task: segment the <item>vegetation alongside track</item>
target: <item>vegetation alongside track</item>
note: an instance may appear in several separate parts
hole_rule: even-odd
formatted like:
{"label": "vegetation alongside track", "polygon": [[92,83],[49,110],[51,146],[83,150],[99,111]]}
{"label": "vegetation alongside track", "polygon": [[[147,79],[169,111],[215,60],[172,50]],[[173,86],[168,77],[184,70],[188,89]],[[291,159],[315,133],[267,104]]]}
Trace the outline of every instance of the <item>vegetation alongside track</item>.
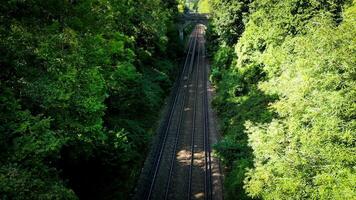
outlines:
{"label": "vegetation alongside track", "polygon": [[227,172],[225,184],[227,199],[248,199],[252,198],[273,199],[351,199],[356,196],[355,185],[356,175],[354,167],[355,161],[355,111],[356,85],[355,81],[356,51],[356,6],[355,1],[331,0],[319,1],[309,0],[305,1],[297,0],[276,1],[272,0],[240,0],[236,1],[220,0],[212,0],[212,24],[208,39],[213,57],[211,78],[217,89],[217,94],[214,103],[220,117],[223,139],[215,146],[215,150],[222,160]]}
{"label": "vegetation alongside track", "polygon": [[185,0],[7,0],[0,5],[0,199],[128,199],[135,185],[153,134],[158,113],[177,73],[177,60],[183,53],[175,23],[178,12],[189,12],[189,5],[200,12],[211,12],[211,20],[207,40],[212,58],[211,80],[218,91],[213,103],[220,117],[223,138],[213,149],[221,159],[226,172],[225,191],[226,199],[353,199],[356,195],[355,149],[356,69],[356,0],[191,0],[187,5]]}
{"label": "vegetation alongside track", "polygon": [[179,54],[177,31],[174,22],[177,6],[175,1],[145,0],[141,1],[131,0],[113,1],[90,0],[82,1],[28,0],[24,1],[3,1],[0,6],[0,62],[1,68],[0,93],[0,199],[127,199],[142,166],[152,133],[152,128],[164,98],[168,94],[176,67],[175,61]]}

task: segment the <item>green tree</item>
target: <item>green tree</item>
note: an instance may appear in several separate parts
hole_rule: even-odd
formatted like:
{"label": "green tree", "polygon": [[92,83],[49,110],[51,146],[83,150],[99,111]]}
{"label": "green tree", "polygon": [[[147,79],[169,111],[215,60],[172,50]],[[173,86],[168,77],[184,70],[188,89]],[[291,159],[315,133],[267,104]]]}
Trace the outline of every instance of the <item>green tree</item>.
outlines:
{"label": "green tree", "polygon": [[341,24],[337,26],[331,17],[322,13],[316,17],[307,25],[308,29],[307,34],[288,39],[280,46],[269,50],[265,57],[267,70],[270,80],[260,83],[260,87],[268,93],[278,94],[281,98],[271,106],[278,114],[277,118],[269,124],[247,124],[250,135],[249,142],[254,151],[255,159],[255,168],[250,170],[246,182],[247,191],[253,196],[258,196],[268,199],[352,199],[356,194],[354,184],[356,177],[352,166],[355,161],[355,156],[351,153],[355,150],[354,139],[355,124],[353,118],[355,114],[355,87],[356,83],[354,77],[356,61],[356,54],[355,50],[356,42],[355,37],[356,31],[355,26],[356,8],[355,4],[346,10]]}
{"label": "green tree", "polygon": [[[353,104],[348,103],[352,97],[354,84],[350,75],[347,95],[333,98],[335,99],[326,102],[325,98],[334,95],[322,95],[322,86],[318,87],[319,81],[323,82],[334,81],[331,85],[340,86],[337,90],[344,88],[344,82],[342,73],[353,74],[351,66],[349,72],[343,69],[335,69],[340,65],[354,66],[352,46],[354,29],[350,28],[342,29],[343,25],[353,27],[352,23],[354,8],[349,7],[345,15],[343,10],[351,5],[351,1],[301,1],[297,0],[285,1],[259,0],[247,4],[248,12],[243,12],[236,9],[237,14],[226,9],[222,9],[220,16],[225,16],[213,20],[214,31],[211,35],[221,41],[218,47],[210,48],[215,51],[213,59],[212,79],[217,89],[217,96],[214,101],[215,106],[221,119],[221,125],[224,137],[215,147],[217,152],[227,169],[226,184],[226,194],[229,199],[257,198],[278,199],[319,198],[338,198],[348,191],[354,194],[348,182],[354,179],[349,163],[353,161],[351,156],[340,157],[339,164],[327,162],[336,173],[343,173],[343,177],[327,184],[322,184],[330,174],[325,176],[323,181],[317,183],[321,186],[320,190],[316,183],[306,184],[317,172],[325,170],[323,165],[314,163],[313,152],[330,152],[326,146],[320,145],[314,151],[311,144],[305,145],[300,142],[298,127],[309,127],[316,121],[324,122],[317,126],[328,126],[341,128],[341,124],[348,123],[353,114],[349,114],[343,122],[340,118],[328,123],[326,107],[331,108],[341,106],[336,102],[344,102],[342,107],[352,113]],[[219,32],[220,26],[214,24],[227,22],[237,16],[243,16],[239,23],[233,23]],[[238,34],[221,34],[235,26],[237,24],[245,28]],[[323,135],[324,130],[315,128],[315,138],[323,142],[328,136]],[[301,160],[306,165],[300,165],[293,163],[294,168],[290,169],[285,163],[298,162],[297,157],[306,156]],[[335,66],[334,78],[325,76],[330,72],[328,66]],[[315,87],[310,92],[317,95],[311,99],[305,92],[309,91],[309,87]],[[286,155],[292,148],[298,148],[292,158]],[[307,111],[308,106],[318,101],[320,109],[315,106]],[[340,151],[352,153],[352,145],[349,149]],[[340,47],[339,54],[330,52]],[[307,117],[307,112],[314,112],[313,117]],[[292,137],[298,138],[291,147]],[[351,131],[350,125],[345,125],[349,129],[343,128],[347,132]],[[344,49],[338,45],[345,41]],[[348,62],[341,61],[348,56]],[[336,136],[340,133],[334,129]],[[316,82],[308,82],[314,78]],[[313,65],[307,63],[316,61]],[[339,33],[340,37],[332,34]],[[291,178],[293,175],[300,178]],[[325,110],[319,110],[324,106]],[[223,3],[218,1],[214,3]],[[349,52],[344,54],[340,52]]]}
{"label": "green tree", "polygon": [[0,118],[2,122],[0,126],[1,149],[0,156],[0,199],[68,199],[85,198],[108,199],[127,198],[135,183],[144,159],[141,152],[147,152],[148,144],[151,138],[158,111],[164,98],[168,94],[174,75],[175,61],[180,53],[170,54],[179,47],[176,37],[175,16],[178,10],[175,1],[145,0],[139,1],[133,0],[107,1],[97,0],[79,1],[30,0],[26,1],[5,1],[0,6],[0,65],[2,71],[0,75]]}

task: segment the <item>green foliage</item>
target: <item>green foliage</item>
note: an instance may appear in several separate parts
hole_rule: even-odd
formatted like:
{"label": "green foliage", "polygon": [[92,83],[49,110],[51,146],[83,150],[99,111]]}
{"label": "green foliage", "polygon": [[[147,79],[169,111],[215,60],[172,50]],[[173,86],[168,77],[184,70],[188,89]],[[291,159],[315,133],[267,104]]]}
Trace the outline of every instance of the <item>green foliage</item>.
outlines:
{"label": "green foliage", "polygon": [[315,17],[308,26],[308,33],[286,40],[282,46],[274,48],[266,54],[266,70],[271,78],[267,82],[260,83],[260,87],[267,93],[277,93],[281,98],[271,106],[280,115],[272,123],[261,125],[247,124],[248,130],[251,134],[249,143],[254,150],[255,160],[255,169],[249,170],[246,188],[252,196],[261,196],[267,199],[305,198],[320,199],[352,199],[356,194],[354,183],[356,177],[352,165],[356,160],[352,153],[355,148],[353,141],[355,136],[352,132],[355,130],[354,115],[355,102],[351,100],[356,98],[354,73],[355,74],[356,57],[355,49],[356,41],[354,36],[356,32],[355,27],[356,5],[347,10],[340,25],[336,26],[328,16]]}
{"label": "green foliage", "polygon": [[210,13],[211,11],[211,9],[210,0],[200,0],[198,3],[198,12],[201,13]]}
{"label": "green foliage", "polygon": [[[348,1],[301,1],[297,0],[285,1],[259,0],[244,5],[249,11],[249,15],[240,9],[214,9],[216,19],[213,20],[213,33],[209,33],[213,38],[217,36],[221,43],[210,48],[214,53],[212,68],[212,80],[217,89],[217,96],[214,100],[214,104],[220,116],[223,138],[215,147],[227,170],[225,186],[227,199],[261,198],[267,199],[351,199],[355,194],[354,184],[355,180],[354,171],[351,163],[355,163],[354,150],[354,116],[355,82],[354,78],[355,54],[355,5]],[[245,29],[240,32],[223,34],[223,31],[234,29],[238,24]],[[227,23],[237,16],[243,16],[239,23]],[[213,5],[223,5],[230,2],[216,1]],[[218,30],[224,22],[228,28]],[[235,46],[235,54],[232,53],[234,41],[238,41]]]}
{"label": "green foliage", "polygon": [[230,172],[225,181],[226,189],[226,198],[248,199],[243,189],[243,181],[245,177],[246,168],[252,166],[252,155],[250,147],[247,144],[248,138],[245,132],[244,122],[249,120],[259,122],[269,122],[273,114],[267,108],[268,102],[272,101],[273,97],[266,95],[253,85],[255,81],[256,73],[253,69],[237,70],[229,67],[235,64],[237,60],[230,61],[231,55],[233,51],[227,47],[221,47],[215,55],[214,60],[212,74],[212,78],[217,87],[217,94],[213,104],[221,119],[220,123],[222,132],[224,133],[224,138],[218,143],[214,147],[226,168]]}
{"label": "green foliage", "polygon": [[185,4],[185,0],[177,0],[178,3],[177,8],[179,13],[181,13],[185,12],[186,8],[187,9]]}
{"label": "green foliage", "polygon": [[219,37],[219,40],[230,45],[234,45],[237,41],[238,38],[244,30],[244,22],[246,18],[249,11],[249,5],[252,0],[240,0],[236,1],[224,0],[211,0],[211,4],[212,16],[214,31]]}
{"label": "green foliage", "polygon": [[152,134],[152,128],[162,101],[169,91],[174,73],[175,60],[180,53],[170,53],[179,49],[174,22],[177,6],[175,1],[138,1],[134,0],[110,1],[93,0],[85,1],[56,1],[31,0],[27,1],[6,1],[0,5],[0,64],[1,68],[0,81],[0,151],[0,199],[75,199],[79,198],[110,199],[126,199],[132,189],[140,171],[144,158],[141,152],[147,152],[147,145]]}
{"label": "green foliage", "polygon": [[[65,142],[65,138],[61,137],[58,133],[50,129],[50,125],[51,119],[39,115],[33,117],[29,111],[23,111],[19,102],[8,88],[1,87],[2,93],[0,99],[0,118],[2,122],[1,129],[1,150],[0,159],[1,163],[0,172],[0,192],[2,199],[34,199],[38,198],[45,199],[75,199],[74,192],[66,187],[63,183],[57,176],[53,176],[53,172],[56,171],[51,162],[58,159],[59,152],[61,147]],[[37,191],[35,194],[31,191]]]}

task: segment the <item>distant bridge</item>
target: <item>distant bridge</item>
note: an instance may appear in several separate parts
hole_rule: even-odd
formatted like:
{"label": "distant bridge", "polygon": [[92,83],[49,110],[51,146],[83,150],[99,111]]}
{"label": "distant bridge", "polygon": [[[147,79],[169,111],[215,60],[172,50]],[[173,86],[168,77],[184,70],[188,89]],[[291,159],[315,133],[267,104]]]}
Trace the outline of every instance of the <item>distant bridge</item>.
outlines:
{"label": "distant bridge", "polygon": [[183,31],[188,25],[193,23],[194,24],[198,24],[198,23],[202,24],[207,25],[208,21],[210,17],[210,15],[208,14],[188,13],[185,13],[179,16],[180,25],[179,26],[179,31],[180,39],[183,40],[184,38],[184,31]]}
{"label": "distant bridge", "polygon": [[185,13],[187,14],[182,14],[180,17],[181,19],[186,20],[207,20],[211,17],[210,16],[209,14],[205,14],[191,13]]}

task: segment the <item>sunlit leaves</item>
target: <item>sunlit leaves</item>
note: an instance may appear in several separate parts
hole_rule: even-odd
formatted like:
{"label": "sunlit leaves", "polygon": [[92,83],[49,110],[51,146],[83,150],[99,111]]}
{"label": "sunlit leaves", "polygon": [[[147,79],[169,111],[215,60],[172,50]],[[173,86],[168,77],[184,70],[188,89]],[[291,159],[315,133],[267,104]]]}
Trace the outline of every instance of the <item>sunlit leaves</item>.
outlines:
{"label": "sunlit leaves", "polygon": [[[250,168],[244,181],[244,188],[250,197],[268,199],[348,199],[355,195],[355,191],[351,183],[355,181],[353,164],[355,160],[353,143],[355,124],[353,119],[355,115],[355,82],[354,78],[355,70],[355,6],[350,6],[352,1],[301,1],[297,0],[285,1],[257,0],[248,5],[250,13],[245,24],[245,29],[236,45],[236,56],[230,56],[234,63],[219,55],[223,52],[223,47],[215,54],[212,73],[217,85],[217,96],[215,103],[223,121],[222,128],[225,135],[223,141],[215,147],[227,167],[231,167],[227,176],[227,190],[228,198],[236,198],[240,193],[242,177],[236,175],[246,171],[246,166]],[[253,157],[241,154],[240,146],[244,135],[248,133],[248,142],[253,151]],[[253,159],[253,165],[244,165],[245,158]],[[230,20],[229,11],[221,12],[226,15],[226,23]],[[266,96],[278,98],[275,102],[273,98],[260,98]],[[260,95],[255,97],[257,90]],[[220,22],[225,22],[221,17]],[[224,69],[227,64],[229,69]]]}
{"label": "sunlit leaves", "polygon": [[[250,145],[254,149],[255,161],[255,168],[250,170],[246,187],[252,196],[261,196],[268,199],[278,198],[282,199],[293,198],[342,199],[344,195],[351,197],[355,194],[350,180],[355,180],[350,163],[356,161],[353,155],[354,145],[350,145],[348,137],[355,137],[350,135],[352,120],[343,113],[351,114],[348,110],[354,107],[353,102],[349,100],[353,94],[355,83],[348,74],[353,73],[353,69],[342,67],[355,65],[354,54],[349,51],[349,44],[353,43],[351,37],[356,34],[355,29],[348,29],[350,22],[347,15],[339,27],[335,27],[326,17],[314,18],[309,26],[308,34],[286,39],[281,47],[273,48],[273,51],[268,51],[266,58],[278,58],[268,61],[265,69],[269,72],[269,80],[261,84],[261,88],[268,93],[278,93],[281,99],[272,105],[281,118],[274,122],[264,125],[263,128],[249,124],[247,127],[250,133]],[[271,178],[267,180],[263,178],[263,174],[277,171],[280,166],[288,171],[282,171],[281,173],[271,174]],[[275,126],[276,124],[285,128],[280,129]],[[285,179],[291,181],[279,181]],[[295,183],[299,183],[295,189]],[[281,135],[276,137],[275,133]]]}

